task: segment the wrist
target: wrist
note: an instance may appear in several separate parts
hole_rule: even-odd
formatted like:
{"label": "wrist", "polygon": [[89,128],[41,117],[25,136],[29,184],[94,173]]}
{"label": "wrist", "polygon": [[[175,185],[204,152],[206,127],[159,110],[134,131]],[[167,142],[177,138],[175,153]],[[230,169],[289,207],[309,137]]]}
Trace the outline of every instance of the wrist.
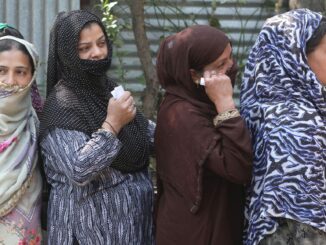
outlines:
{"label": "wrist", "polygon": [[235,103],[234,102],[232,98],[227,98],[229,99],[224,99],[223,101],[219,101],[214,103],[217,111],[219,114],[224,112],[227,111],[231,110],[236,109]]}
{"label": "wrist", "polygon": [[220,113],[216,116],[214,117],[213,122],[214,126],[216,127],[221,123],[226,120],[237,117],[240,117],[240,114],[238,110],[236,109],[231,109],[233,110],[229,110],[222,113]]}
{"label": "wrist", "polygon": [[117,136],[119,133],[121,128],[116,125],[116,124],[112,122],[108,119],[105,119],[105,120],[102,125],[102,128],[107,130],[111,132],[115,135]]}

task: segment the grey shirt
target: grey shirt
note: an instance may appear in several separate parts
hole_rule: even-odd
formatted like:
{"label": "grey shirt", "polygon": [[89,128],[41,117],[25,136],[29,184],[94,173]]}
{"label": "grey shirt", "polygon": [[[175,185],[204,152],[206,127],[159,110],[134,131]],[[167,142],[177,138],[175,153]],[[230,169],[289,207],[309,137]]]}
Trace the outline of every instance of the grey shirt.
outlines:
{"label": "grey shirt", "polygon": [[[51,186],[48,214],[48,244],[72,244],[73,236],[81,244],[153,244],[153,223],[152,219],[153,199],[153,190],[150,176],[147,169],[131,174],[121,172],[109,167],[121,148],[121,143],[118,138],[108,131],[98,131],[93,133],[91,137],[81,132],[77,131],[55,128],[50,130],[45,138],[41,143],[41,150],[44,161],[44,166],[47,179]],[[149,120],[148,135],[153,150],[155,124]]]}

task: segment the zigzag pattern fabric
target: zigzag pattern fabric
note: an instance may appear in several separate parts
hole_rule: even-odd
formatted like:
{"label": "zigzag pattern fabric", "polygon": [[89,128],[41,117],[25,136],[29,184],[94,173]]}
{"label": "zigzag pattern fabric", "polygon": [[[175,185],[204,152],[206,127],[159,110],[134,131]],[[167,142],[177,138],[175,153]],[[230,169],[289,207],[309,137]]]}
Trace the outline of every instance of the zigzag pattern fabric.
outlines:
{"label": "zigzag pattern fabric", "polygon": [[278,226],[277,217],[295,220],[326,232],[326,172],[325,168],[326,158],[326,129],[325,125],[326,105],[322,85],[308,65],[305,50],[307,42],[319,25],[322,15],[305,9],[299,9],[275,16],[266,21],[250,53],[245,69],[241,90],[241,114],[245,119],[252,135],[254,151],[254,166],[252,183],[249,189],[245,213],[247,224],[245,235],[245,245],[257,245],[266,235],[274,233]]}

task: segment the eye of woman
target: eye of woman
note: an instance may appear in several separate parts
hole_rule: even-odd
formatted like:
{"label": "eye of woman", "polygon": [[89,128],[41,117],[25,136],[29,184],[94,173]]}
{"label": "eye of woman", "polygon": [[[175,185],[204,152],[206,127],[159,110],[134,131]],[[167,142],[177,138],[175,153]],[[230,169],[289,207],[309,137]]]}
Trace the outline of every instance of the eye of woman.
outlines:
{"label": "eye of woman", "polygon": [[4,75],[6,73],[7,69],[4,67],[0,67],[0,75]]}
{"label": "eye of woman", "polygon": [[102,40],[99,40],[98,45],[99,47],[103,47],[107,44],[106,43],[105,39],[100,39]]}
{"label": "eye of woman", "polygon": [[221,63],[223,64],[218,65],[216,69],[219,70],[223,68],[225,66],[226,62]]}
{"label": "eye of woman", "polygon": [[21,68],[20,68],[16,70],[16,73],[20,76],[26,76],[27,74],[27,69]]}
{"label": "eye of woman", "polygon": [[82,45],[78,47],[78,51],[79,53],[83,53],[88,51],[90,47],[89,45]]}
{"label": "eye of woman", "polygon": [[233,63],[233,59],[231,54],[229,58],[224,60],[220,65],[218,65],[217,69],[222,69],[226,66],[230,66],[231,67]]}

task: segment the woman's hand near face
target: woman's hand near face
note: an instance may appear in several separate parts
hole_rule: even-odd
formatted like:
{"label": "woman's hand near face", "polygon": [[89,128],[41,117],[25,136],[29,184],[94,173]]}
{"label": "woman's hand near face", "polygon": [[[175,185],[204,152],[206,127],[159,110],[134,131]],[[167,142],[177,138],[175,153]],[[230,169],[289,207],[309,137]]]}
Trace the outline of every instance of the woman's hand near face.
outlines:
{"label": "woman's hand near face", "polygon": [[230,78],[227,75],[223,74],[218,74],[214,71],[206,71],[204,72],[205,84],[205,90],[207,94],[210,99],[215,105],[217,112],[220,113],[228,110],[235,109],[235,104],[233,100],[233,89]]}
{"label": "woman's hand near face", "polygon": [[129,91],[125,91],[123,95],[118,99],[111,98],[108,105],[107,110],[107,116],[105,120],[103,123],[102,127],[110,130],[110,127],[113,127],[113,133],[118,134],[121,129],[127,124],[134,119],[134,118],[136,114],[136,109],[135,105],[134,100]]}

